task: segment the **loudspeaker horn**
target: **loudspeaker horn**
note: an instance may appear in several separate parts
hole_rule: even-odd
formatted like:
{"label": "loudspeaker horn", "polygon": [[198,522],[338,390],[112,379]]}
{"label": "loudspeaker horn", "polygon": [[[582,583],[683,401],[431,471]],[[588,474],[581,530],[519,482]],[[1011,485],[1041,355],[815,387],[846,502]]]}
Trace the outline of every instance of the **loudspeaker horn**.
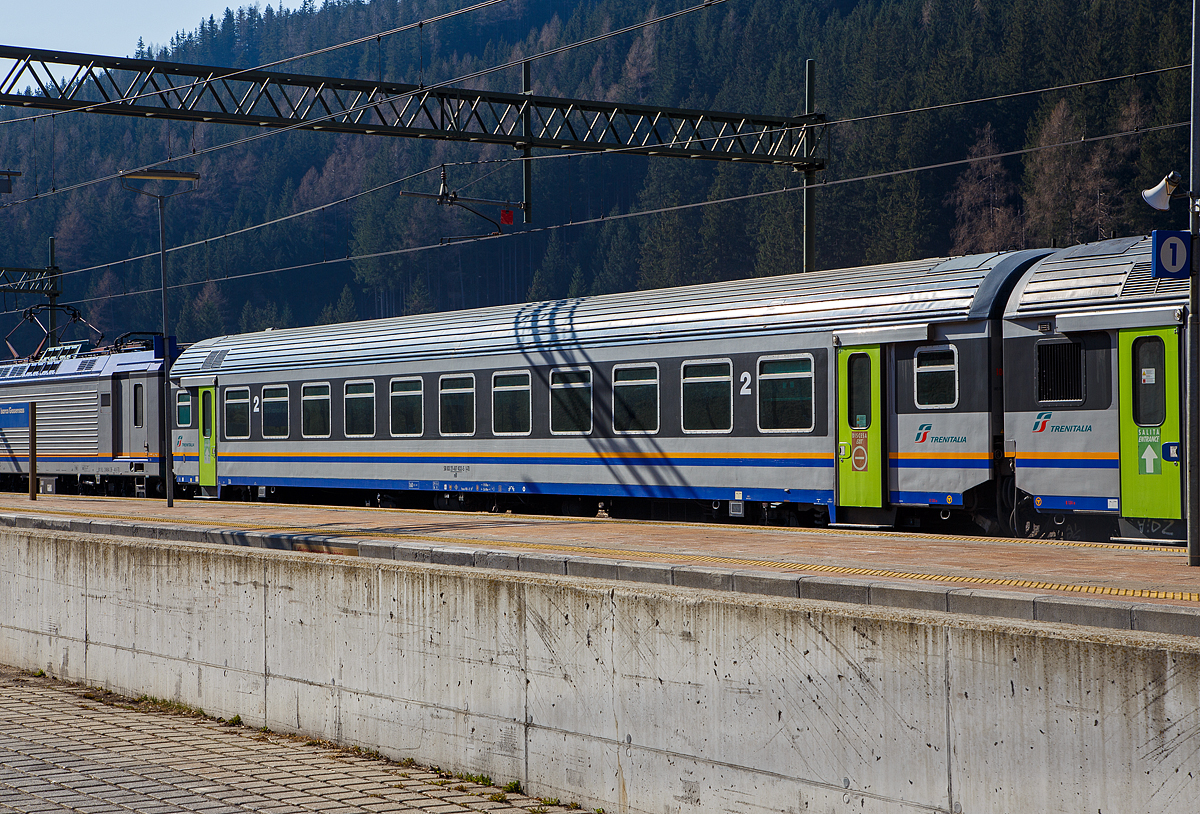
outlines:
{"label": "loudspeaker horn", "polygon": [[1166,176],[1152,189],[1143,190],[1141,194],[1144,200],[1153,208],[1160,211],[1165,211],[1169,210],[1172,196],[1181,181],[1181,177],[1178,172],[1172,171]]}

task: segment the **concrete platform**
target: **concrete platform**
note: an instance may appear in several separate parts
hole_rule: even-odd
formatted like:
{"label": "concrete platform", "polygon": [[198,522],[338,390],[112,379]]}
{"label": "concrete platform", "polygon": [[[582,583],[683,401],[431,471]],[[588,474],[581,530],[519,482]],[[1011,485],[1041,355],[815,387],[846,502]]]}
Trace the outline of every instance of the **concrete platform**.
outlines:
{"label": "concrete platform", "polygon": [[414,766],[410,767],[292,737],[225,725],[211,719],[155,711],[152,706],[0,666],[0,811],[113,813],[126,812],[230,814],[249,811],[289,814],[307,812],[463,814],[478,811],[508,814],[567,811],[558,805]]}
{"label": "concrete platform", "polygon": [[666,523],[494,514],[221,502],[179,501],[169,511],[161,500],[42,495],[36,503],[21,495],[0,494],[0,524],[181,542],[211,542],[290,550],[358,555],[392,560],[621,580],[822,600],[1200,636],[1200,569],[1188,568],[1183,548],[1131,544],[923,535],[900,532]]}

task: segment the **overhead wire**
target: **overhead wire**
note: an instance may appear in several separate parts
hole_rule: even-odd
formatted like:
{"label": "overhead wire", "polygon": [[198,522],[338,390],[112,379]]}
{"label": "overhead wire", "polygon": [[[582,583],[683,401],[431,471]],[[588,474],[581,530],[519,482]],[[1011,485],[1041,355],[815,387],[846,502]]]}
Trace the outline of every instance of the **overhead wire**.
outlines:
{"label": "overhead wire", "polygon": [[[1042,93],[1047,93],[1150,75],[1190,67],[1189,64],[1063,85],[999,95],[871,116],[837,120],[827,124],[839,124],[928,111]],[[213,242],[310,214],[323,208],[341,204],[433,171],[439,167],[432,167],[406,177],[305,210],[168,249],[171,252]],[[592,150],[566,151],[549,154],[456,162],[445,162],[443,166],[466,166],[496,164],[505,165],[527,161],[551,160],[583,156],[611,155],[640,150],[639,146],[610,148],[600,151]],[[150,252],[145,254],[62,273],[62,276],[88,272],[154,256],[158,252]],[[720,136],[671,141],[659,146],[667,147],[679,144],[720,140]],[[492,175],[504,168],[503,166],[456,187],[463,189]],[[780,132],[784,128],[763,130],[761,136]],[[1021,154],[1029,150],[998,154],[1003,157]],[[835,180],[822,182],[822,186],[843,182]],[[1154,128],[1142,128],[1139,132],[1147,132]],[[846,180],[862,180],[862,176]],[[522,230],[526,233],[535,230]]]}
{"label": "overhead wire", "polygon": [[[875,180],[908,174],[965,165],[1048,150],[1191,126],[1189,122],[1177,122],[1044,145],[897,170],[876,172],[849,178],[824,181],[810,186],[825,187]],[[693,209],[804,191],[809,186],[801,185],[710,200],[604,216],[566,223],[550,225],[506,234],[482,236],[452,244],[459,247],[464,244],[490,241],[562,229]],[[441,243],[342,257],[231,275],[222,280],[237,280],[362,260],[375,259],[445,248]],[[162,289],[155,287],[125,293],[72,300],[77,305],[129,296],[158,293]],[[168,290],[178,290],[205,284],[205,279],[169,285]],[[0,311],[0,314],[20,313],[20,310]]]}

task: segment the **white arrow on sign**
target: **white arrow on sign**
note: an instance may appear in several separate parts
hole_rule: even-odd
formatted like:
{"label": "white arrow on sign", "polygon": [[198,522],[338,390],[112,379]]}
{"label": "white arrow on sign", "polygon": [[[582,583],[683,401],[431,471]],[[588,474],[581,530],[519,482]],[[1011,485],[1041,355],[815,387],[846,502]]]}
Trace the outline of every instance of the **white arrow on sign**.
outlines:
{"label": "white arrow on sign", "polygon": [[1145,451],[1141,456],[1145,462],[1146,468],[1146,474],[1154,474],[1154,461],[1158,459],[1158,457],[1153,448],[1153,446],[1147,446]]}

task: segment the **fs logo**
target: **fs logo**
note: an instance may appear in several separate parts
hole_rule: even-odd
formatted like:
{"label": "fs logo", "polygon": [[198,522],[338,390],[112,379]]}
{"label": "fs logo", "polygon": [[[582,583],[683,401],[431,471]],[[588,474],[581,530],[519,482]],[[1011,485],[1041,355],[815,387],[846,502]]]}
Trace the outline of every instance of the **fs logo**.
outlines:
{"label": "fs logo", "polygon": [[1037,433],[1044,432],[1052,416],[1052,412],[1042,412],[1037,414],[1032,432]]}
{"label": "fs logo", "polygon": [[922,443],[927,440],[932,429],[932,424],[921,424],[918,429],[914,443]]}

